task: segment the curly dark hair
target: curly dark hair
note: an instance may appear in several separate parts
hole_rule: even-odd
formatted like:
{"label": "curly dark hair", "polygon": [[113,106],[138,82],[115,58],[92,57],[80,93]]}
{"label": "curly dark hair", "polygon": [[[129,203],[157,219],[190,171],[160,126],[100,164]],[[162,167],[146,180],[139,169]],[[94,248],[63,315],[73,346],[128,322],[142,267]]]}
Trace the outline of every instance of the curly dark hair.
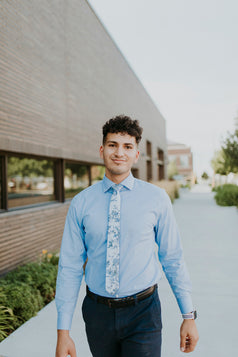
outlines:
{"label": "curly dark hair", "polygon": [[103,144],[105,144],[107,135],[109,133],[124,133],[129,135],[135,137],[136,142],[138,145],[142,137],[143,128],[139,126],[139,121],[137,120],[132,120],[129,116],[123,115],[119,115],[113,118],[112,118],[105,123],[102,129],[103,133]]}

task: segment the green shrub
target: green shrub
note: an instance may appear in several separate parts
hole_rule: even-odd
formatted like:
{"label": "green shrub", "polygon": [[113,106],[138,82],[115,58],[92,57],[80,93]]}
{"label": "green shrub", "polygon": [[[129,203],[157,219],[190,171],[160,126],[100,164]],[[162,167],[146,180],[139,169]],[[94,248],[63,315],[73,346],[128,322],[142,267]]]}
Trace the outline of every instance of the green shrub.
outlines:
{"label": "green shrub", "polygon": [[51,301],[54,297],[55,293],[55,289],[57,274],[57,270],[59,257],[54,254],[43,254],[43,258],[38,262],[29,263],[23,266],[20,266],[13,271],[8,273],[4,278],[4,280],[11,283],[18,282],[22,282],[27,284],[33,288],[39,290],[45,304]]}
{"label": "green shrub", "polygon": [[32,288],[39,291],[42,297],[45,304],[51,301],[54,297],[55,291],[55,287],[57,275],[57,266],[47,262],[47,263],[44,262],[40,264],[38,263],[30,263],[20,267],[6,275],[4,280],[10,283],[22,282],[26,284]]}
{"label": "green shrub", "polygon": [[191,184],[189,183],[185,183],[187,184],[181,184],[180,187],[182,188],[186,188],[191,189]]}
{"label": "green shrub", "polygon": [[55,295],[55,289],[57,274],[57,267],[56,265],[52,265],[49,263],[44,263],[41,265],[41,269],[38,273],[37,271],[34,277],[34,282],[36,287],[40,292],[44,300],[45,305],[46,304],[53,300],[53,299]]}
{"label": "green shrub", "polygon": [[[13,322],[15,318],[12,310],[11,309],[4,306],[0,302],[0,342],[11,332],[14,330]],[[0,301],[5,301],[7,300],[6,297],[1,288],[0,289]]]}
{"label": "green shrub", "polygon": [[14,317],[13,322],[13,326],[15,329],[23,323],[32,317],[35,316],[38,311],[44,306],[43,299],[38,290],[34,289],[26,283],[20,282],[10,283],[6,281],[1,281],[1,290],[3,293],[3,301],[0,302],[0,305],[6,306],[12,310]]}
{"label": "green shrub", "polygon": [[216,189],[216,194],[214,198],[215,198],[217,204],[221,206],[237,206],[238,208],[238,186],[233,184],[223,184],[225,185],[218,186]]}
{"label": "green shrub", "polygon": [[36,315],[38,311],[48,303],[53,300],[55,293],[58,264],[59,257],[54,254],[47,254],[47,250],[43,250],[39,261],[20,266],[15,270],[10,272],[0,279],[0,340],[4,338],[15,329],[32,317]]}
{"label": "green shrub", "polygon": [[178,199],[179,197],[179,189],[178,185],[176,185],[174,191],[174,195],[175,199]]}
{"label": "green shrub", "polygon": [[[53,264],[51,265],[56,265],[58,268],[59,256],[55,254],[50,255],[52,254],[50,254],[49,253],[47,258],[49,263]],[[51,256],[50,258],[48,257]]]}

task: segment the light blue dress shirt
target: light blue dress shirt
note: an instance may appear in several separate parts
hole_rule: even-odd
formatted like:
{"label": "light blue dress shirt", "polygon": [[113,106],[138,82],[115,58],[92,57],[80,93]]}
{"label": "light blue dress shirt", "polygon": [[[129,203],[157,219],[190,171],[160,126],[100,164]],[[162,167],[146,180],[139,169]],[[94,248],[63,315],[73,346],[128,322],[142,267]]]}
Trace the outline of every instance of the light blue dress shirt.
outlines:
{"label": "light blue dress shirt", "polygon": [[[131,174],[121,183],[123,186],[120,192],[121,200],[121,225],[120,248],[120,285],[116,296],[111,297],[123,297],[135,294],[157,283],[162,275],[158,262],[158,258],[177,300],[181,313],[187,313],[194,310],[190,294],[191,286],[189,275],[184,261],[179,232],[176,224],[170,199],[164,190],[152,184],[136,179]],[[91,291],[98,295],[110,297],[105,288],[107,233],[108,215],[109,205],[112,193],[112,187],[114,183],[104,176],[103,180],[89,187],[75,196],[71,202],[66,219],[61,248],[56,291],[56,305],[58,313],[58,320],[57,325],[58,329],[70,330],[73,315],[83,275],[83,268],[86,258],[88,258],[85,273],[85,281]]]}

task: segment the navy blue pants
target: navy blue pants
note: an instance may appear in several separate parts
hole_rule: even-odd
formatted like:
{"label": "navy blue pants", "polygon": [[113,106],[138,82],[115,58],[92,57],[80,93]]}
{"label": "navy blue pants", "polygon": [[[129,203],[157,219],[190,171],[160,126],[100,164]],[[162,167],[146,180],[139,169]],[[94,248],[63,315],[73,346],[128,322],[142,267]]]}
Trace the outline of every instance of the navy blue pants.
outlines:
{"label": "navy blue pants", "polygon": [[82,309],[83,316],[85,323],[88,342],[93,357],[161,357],[161,331],[162,327],[161,318],[161,311],[160,302],[157,289],[155,289],[154,293],[149,297],[141,301],[137,301],[135,305],[121,308],[110,308],[106,305],[97,302],[90,297],[86,296],[83,302]]}

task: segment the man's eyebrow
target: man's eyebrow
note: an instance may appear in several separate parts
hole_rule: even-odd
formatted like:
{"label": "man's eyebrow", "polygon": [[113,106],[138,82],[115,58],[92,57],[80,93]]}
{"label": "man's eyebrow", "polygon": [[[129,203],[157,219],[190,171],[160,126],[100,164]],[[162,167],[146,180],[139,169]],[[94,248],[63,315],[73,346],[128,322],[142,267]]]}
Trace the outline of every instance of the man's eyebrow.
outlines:
{"label": "man's eyebrow", "polygon": [[[108,140],[107,143],[111,143],[118,144],[118,142],[116,141]],[[134,146],[134,144],[132,143],[123,143],[123,145],[130,145]]]}

